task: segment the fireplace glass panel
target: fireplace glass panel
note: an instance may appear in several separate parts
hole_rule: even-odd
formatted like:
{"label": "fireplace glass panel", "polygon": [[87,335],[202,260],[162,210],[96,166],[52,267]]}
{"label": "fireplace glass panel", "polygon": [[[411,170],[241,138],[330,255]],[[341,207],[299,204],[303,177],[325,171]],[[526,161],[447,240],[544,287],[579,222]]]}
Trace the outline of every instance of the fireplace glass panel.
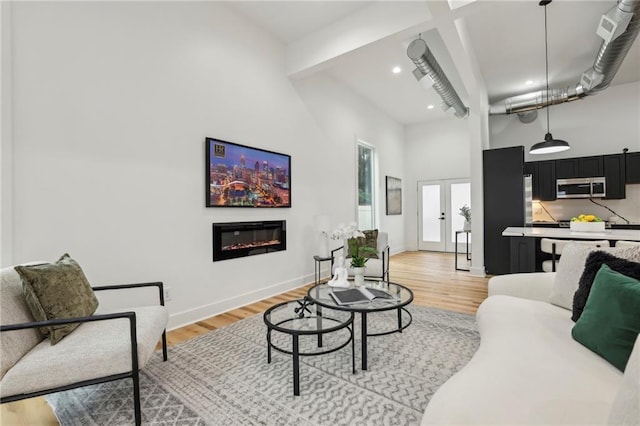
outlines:
{"label": "fireplace glass panel", "polygon": [[263,221],[256,222],[213,223],[213,260],[216,261],[286,250],[286,232],[285,221]]}

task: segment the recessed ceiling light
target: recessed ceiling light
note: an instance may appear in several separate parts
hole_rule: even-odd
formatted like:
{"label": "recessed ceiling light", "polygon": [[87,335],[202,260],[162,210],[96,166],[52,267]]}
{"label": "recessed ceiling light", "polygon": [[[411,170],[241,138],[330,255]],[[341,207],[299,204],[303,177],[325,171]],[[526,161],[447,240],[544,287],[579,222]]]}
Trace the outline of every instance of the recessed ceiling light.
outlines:
{"label": "recessed ceiling light", "polygon": [[428,105],[427,108],[428,109],[430,110],[434,108],[434,105]]}
{"label": "recessed ceiling light", "polygon": [[525,85],[531,85],[533,84],[533,80],[527,80],[525,83]]}
{"label": "recessed ceiling light", "polygon": [[402,71],[401,67],[397,66],[393,67],[392,71],[394,74],[398,74]]}

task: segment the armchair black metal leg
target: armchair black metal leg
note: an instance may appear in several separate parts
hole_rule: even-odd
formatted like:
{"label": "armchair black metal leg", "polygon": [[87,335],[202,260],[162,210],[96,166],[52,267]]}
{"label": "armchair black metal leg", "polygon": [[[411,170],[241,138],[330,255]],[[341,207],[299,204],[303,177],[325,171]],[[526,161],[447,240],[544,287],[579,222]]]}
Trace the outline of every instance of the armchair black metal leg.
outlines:
{"label": "armchair black metal leg", "polygon": [[166,330],[164,330],[162,336],[162,341],[163,357],[163,361],[167,361],[168,358],[167,347]]}
{"label": "armchair black metal leg", "polygon": [[139,384],[139,372],[137,369],[132,372],[133,383],[134,403],[135,425],[140,426],[142,422],[141,417],[140,389]]}

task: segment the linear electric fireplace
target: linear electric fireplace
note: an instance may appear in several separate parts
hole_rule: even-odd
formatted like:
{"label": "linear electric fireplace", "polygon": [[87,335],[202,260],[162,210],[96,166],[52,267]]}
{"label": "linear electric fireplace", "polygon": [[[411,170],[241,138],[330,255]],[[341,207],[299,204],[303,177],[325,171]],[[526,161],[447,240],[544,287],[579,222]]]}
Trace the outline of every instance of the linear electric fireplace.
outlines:
{"label": "linear electric fireplace", "polygon": [[261,221],[257,222],[247,222],[213,223],[213,261],[223,260],[254,255],[286,250],[286,221]]}

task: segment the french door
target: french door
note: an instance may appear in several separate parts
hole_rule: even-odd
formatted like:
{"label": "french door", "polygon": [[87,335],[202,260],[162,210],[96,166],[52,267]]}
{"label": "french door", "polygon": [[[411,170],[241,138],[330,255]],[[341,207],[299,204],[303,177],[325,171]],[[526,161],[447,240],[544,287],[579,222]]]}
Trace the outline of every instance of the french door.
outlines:
{"label": "french door", "polygon": [[[418,222],[418,250],[454,252],[455,248],[455,232],[463,229],[464,219],[459,213],[461,207],[465,205],[471,207],[470,198],[470,182],[469,178],[431,181],[418,181],[418,199],[419,203]],[[458,252],[464,252],[467,234],[459,234]]]}

